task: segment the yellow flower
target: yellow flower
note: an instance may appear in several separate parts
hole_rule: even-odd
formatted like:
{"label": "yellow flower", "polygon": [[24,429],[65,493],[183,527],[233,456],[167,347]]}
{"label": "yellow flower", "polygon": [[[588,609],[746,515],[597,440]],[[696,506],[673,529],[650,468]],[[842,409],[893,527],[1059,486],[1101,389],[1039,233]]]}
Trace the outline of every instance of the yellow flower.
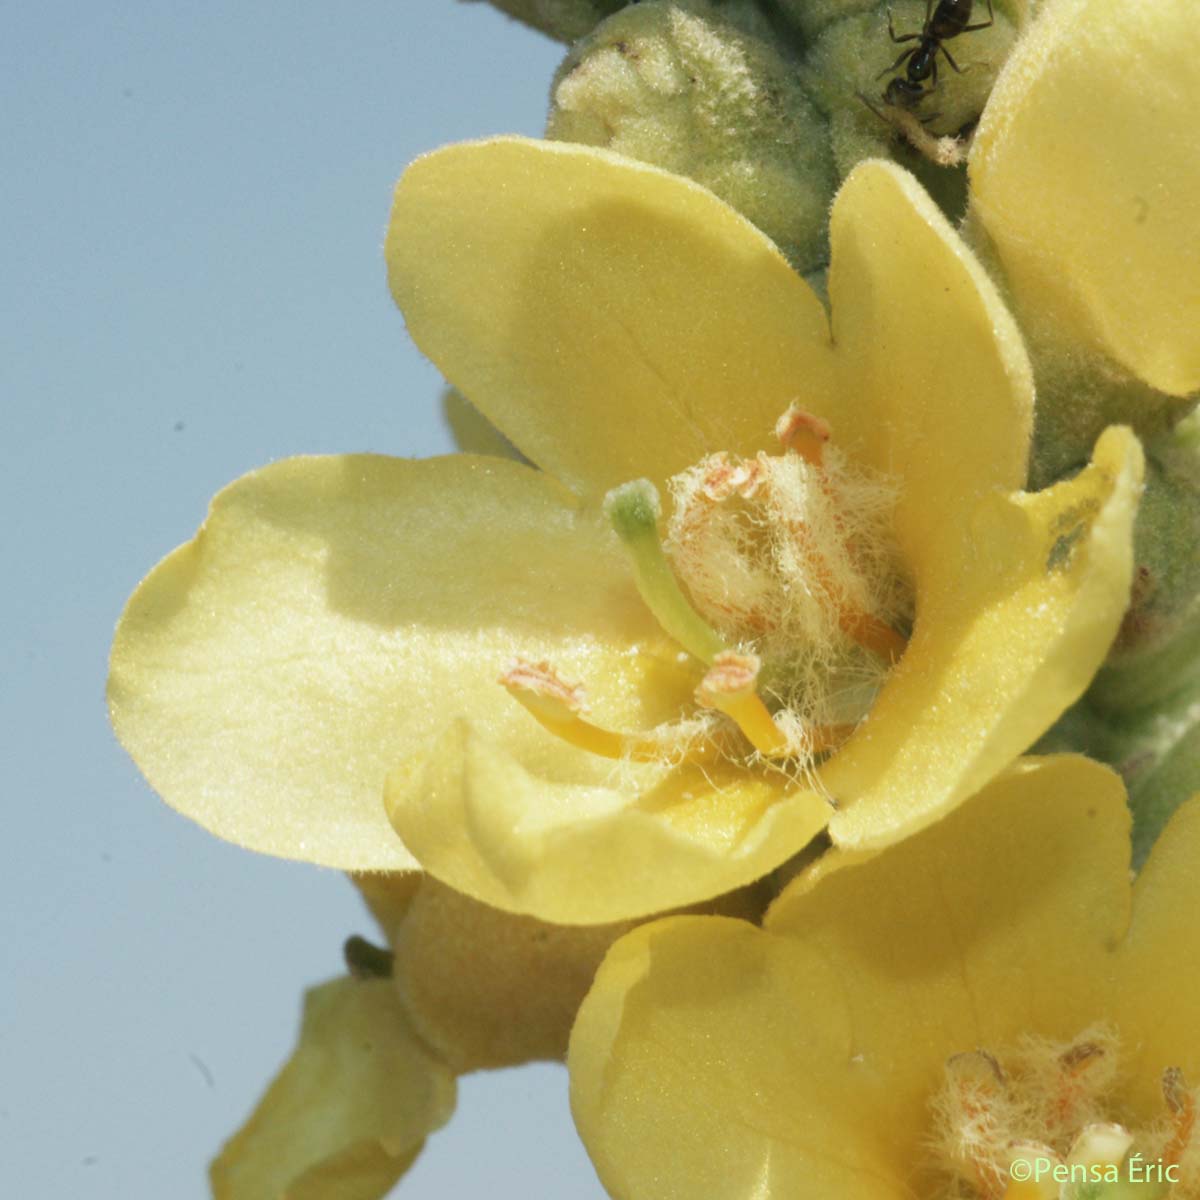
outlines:
{"label": "yellow flower", "polygon": [[1130,3],[1126,0],[1050,0],[1018,41],[989,98],[969,156],[972,210],[993,242],[1021,318],[1055,326],[1059,340],[1089,344],[1153,387],[1178,398],[1200,388],[1200,221],[1195,198],[1200,182],[1200,138],[1196,137],[1195,114],[1200,97],[1200,23],[1193,0]]}
{"label": "yellow flower", "polygon": [[[1080,693],[1105,655],[1127,600],[1141,452],[1128,430],[1107,431],[1086,470],[1042,494],[1023,495],[1032,396],[1029,369],[1017,330],[983,271],[912,178],[888,164],[865,164],[845,184],[832,214],[832,332],[820,301],[757,230],[697,184],[601,151],[511,138],[448,148],[417,161],[399,185],[387,247],[392,285],[417,343],[538,469],[470,455],[420,462],[365,456],[289,460],[246,476],[219,495],[199,537],[161,563],[134,595],[116,636],[110,695],[117,733],[165,799],[218,833],[253,848],[360,871],[421,866],[448,886],[493,906],[564,924],[613,921],[699,901],[757,879],[797,853],[827,823],[840,846],[871,851],[937,820],[1006,766]],[[752,469],[778,418],[795,403],[808,432],[829,430],[851,476],[888,481],[897,493],[891,524],[901,575],[916,599],[912,637],[863,722],[812,778],[756,756],[696,708],[695,691],[733,718],[769,761],[777,730],[742,654],[744,691],[682,652],[651,608],[677,634],[696,614],[665,572],[652,581],[658,537],[644,525],[631,564],[599,503],[609,488],[643,478],[661,487],[706,463]],[[861,616],[843,608],[832,616],[843,631]],[[592,712],[584,721],[576,685],[586,686]]]}
{"label": "yellow flower", "polygon": [[[1107,769],[1078,757],[1021,762],[946,820],[870,861],[800,876],[775,903],[762,929],[721,918],[676,918],[643,925],[613,946],[580,1013],[571,1040],[572,1103],[578,1126],[608,1191],[627,1200],[818,1196],[826,1200],[955,1197],[1057,1198],[1044,1172],[1089,1160],[1128,1176],[1160,1162],[1182,1174],[1179,1199],[1200,1193],[1200,1130],[1193,1128],[1200,1071],[1199,801],[1178,812],[1130,894],[1128,820],[1121,783]],[[1046,1165],[1039,1187],[1019,1178],[1041,1159]],[[1148,1187],[1109,1194],[1157,1196],[1165,1189]]]}

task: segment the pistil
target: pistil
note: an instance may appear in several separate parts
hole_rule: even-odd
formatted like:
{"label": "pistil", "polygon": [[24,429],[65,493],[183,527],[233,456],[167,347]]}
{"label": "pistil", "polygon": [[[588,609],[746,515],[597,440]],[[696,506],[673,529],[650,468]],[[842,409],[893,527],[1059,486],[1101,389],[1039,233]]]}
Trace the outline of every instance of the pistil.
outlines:
{"label": "pistil", "polygon": [[728,649],[721,637],[696,612],[684,595],[666,559],[656,526],[662,511],[657,489],[648,480],[642,479],[619,486],[608,493],[604,505],[605,511],[628,553],[633,566],[636,585],[644,601],[664,630],[691,654],[706,664],[712,664],[717,656]]}

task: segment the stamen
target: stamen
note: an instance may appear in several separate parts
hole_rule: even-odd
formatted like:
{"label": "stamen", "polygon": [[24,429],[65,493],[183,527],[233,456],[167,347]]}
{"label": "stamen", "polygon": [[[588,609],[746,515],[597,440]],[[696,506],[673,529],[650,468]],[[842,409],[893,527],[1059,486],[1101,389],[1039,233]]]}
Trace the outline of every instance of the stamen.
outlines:
{"label": "stamen", "polygon": [[702,706],[714,708],[731,718],[755,748],[766,757],[785,757],[790,751],[789,740],[777,724],[755,689],[761,664],[757,656],[723,652],[715,657],[711,668],[696,690],[696,699]]}
{"label": "stamen", "polygon": [[636,585],[644,601],[666,632],[695,657],[710,665],[726,648],[724,641],[697,613],[684,595],[665,557],[657,528],[661,507],[657,490],[648,480],[641,479],[622,485],[607,493],[604,504],[605,512],[629,553],[634,569]]}
{"label": "stamen", "polygon": [[[718,582],[716,589],[710,588],[704,598],[710,616],[715,610],[728,625],[746,628],[756,637],[774,630],[774,621],[760,606],[764,584],[769,591],[771,582],[764,572],[754,570],[738,550],[734,550],[732,563],[721,532],[715,527],[725,514],[724,503],[735,497],[752,502],[764,487],[770,491],[770,479],[761,456],[753,460],[734,460],[724,451],[706,457],[689,474],[696,480],[695,489],[684,503],[677,505],[669,541],[674,544],[673,562],[676,569],[681,569],[679,554],[683,551],[684,563],[694,568],[702,562],[709,578]],[[725,561],[714,561],[719,554]],[[687,578],[686,565],[681,572]]]}
{"label": "stamen", "polygon": [[1172,1136],[1162,1155],[1163,1161],[1172,1164],[1179,1164],[1185,1151],[1190,1147],[1196,1119],[1195,1096],[1188,1089],[1181,1069],[1172,1067],[1164,1071],[1162,1081],[1164,1099],[1170,1111],[1173,1131]]}
{"label": "stamen", "polygon": [[786,709],[782,709],[774,714],[775,723],[781,728],[795,756],[806,759],[814,758],[839,747],[856,731],[857,723],[844,723],[824,725],[806,724],[797,715]]}
{"label": "stamen", "polygon": [[1090,1069],[1099,1063],[1105,1054],[1104,1048],[1095,1042],[1085,1041],[1072,1046],[1058,1057],[1059,1076],[1053,1114],[1059,1127],[1067,1126],[1077,1119],[1075,1115],[1090,1094],[1091,1090],[1085,1077]]}
{"label": "stamen", "polygon": [[536,706],[546,717],[573,717],[589,710],[583,685],[567,683],[548,662],[532,663],[517,657],[500,681],[509,691],[522,696],[526,707]]}
{"label": "stamen", "polygon": [[775,434],[784,447],[793,451],[813,466],[820,467],[823,462],[823,448],[831,435],[830,425],[822,419],[792,404],[776,422]]}
{"label": "stamen", "polygon": [[701,464],[703,471],[698,492],[713,503],[719,503],[735,495],[748,499],[753,498],[766,481],[766,473],[760,459],[734,462],[725,452],[708,456]]}
{"label": "stamen", "polygon": [[1006,1079],[999,1062],[986,1051],[976,1050],[952,1056],[945,1065],[949,1089],[947,1112],[952,1115],[954,1139],[950,1149],[962,1167],[969,1171],[982,1195],[989,1197],[999,1196],[1004,1185],[1004,1174],[995,1159],[1005,1123]]}
{"label": "stamen", "polygon": [[933,1146],[949,1179],[937,1195],[989,1200],[1152,1200],[1197,1195],[1194,1179],[1188,1178],[1188,1167],[1194,1160],[1193,1136],[1196,1098],[1176,1068],[1163,1072],[1162,1091],[1172,1117],[1174,1137],[1158,1123],[1140,1130],[1105,1121],[1104,1113],[1119,1097],[1118,1045],[1115,1030],[1099,1024],[1068,1044],[1026,1034],[1002,1059],[977,1051],[948,1059],[946,1084],[933,1099],[938,1134]]}
{"label": "stamen", "polygon": [[1103,1057],[1105,1053],[1104,1047],[1093,1041],[1085,1041],[1073,1045],[1059,1056],[1059,1064],[1069,1076],[1076,1077],[1091,1064],[1096,1060]]}
{"label": "stamen", "polygon": [[[896,662],[907,648],[907,640],[886,624],[845,600],[837,607],[836,617],[839,629],[849,638],[868,651],[889,662]],[[791,526],[791,532],[807,561],[815,582],[831,595],[837,595],[837,590],[828,565],[805,525],[798,523]]]}
{"label": "stamen", "polygon": [[579,715],[587,710],[582,686],[565,682],[548,662],[532,663],[518,658],[499,681],[520,704],[549,732],[573,745],[601,757],[639,761],[661,761],[674,757],[689,761],[701,761],[718,757],[723,752],[720,744],[711,737],[672,737],[663,731],[629,734],[603,729]]}
{"label": "stamen", "polygon": [[[792,404],[776,422],[775,433],[783,445],[798,454],[813,467],[823,468],[823,448],[832,435],[828,422]],[[838,626],[843,633],[865,649],[888,662],[898,661],[907,646],[907,641],[883,622],[848,603],[840,605],[837,614]],[[793,531],[803,545],[817,579],[833,594],[829,569],[817,547],[809,545],[811,540],[806,529],[799,527]],[[817,479],[827,494],[831,494],[832,481],[822,469]]]}

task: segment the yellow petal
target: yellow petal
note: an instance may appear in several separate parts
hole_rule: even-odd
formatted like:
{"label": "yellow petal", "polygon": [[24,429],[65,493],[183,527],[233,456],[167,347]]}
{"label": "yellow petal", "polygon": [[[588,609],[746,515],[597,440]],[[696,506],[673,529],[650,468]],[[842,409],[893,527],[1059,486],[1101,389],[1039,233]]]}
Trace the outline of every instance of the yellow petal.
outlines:
{"label": "yellow petal", "polygon": [[[532,469],[509,462],[465,456],[418,462],[367,456],[291,459],[248,475],[219,494],[198,537],[166,558],[137,589],[122,619],[111,656],[110,705],[117,734],[165,800],[223,837],[254,849],[350,869],[400,869],[416,865],[387,823],[382,800],[386,771],[419,755],[451,720],[466,715],[552,778],[586,757],[547,736],[496,681],[513,655],[546,658],[588,684],[597,711],[619,723],[648,726],[675,714],[691,688],[654,652],[663,638],[638,596],[617,542],[603,518],[574,511],[563,489]],[[598,779],[607,766],[591,763]]]}
{"label": "yellow petal", "polygon": [[[763,926],[772,932],[800,937],[841,958],[851,957],[856,970],[888,987],[892,978],[938,978],[943,997],[933,1006],[942,1016],[969,1014],[985,1031],[996,1025],[1075,1035],[1097,1009],[1094,973],[1126,928],[1129,912],[1129,818],[1123,784],[1113,770],[1080,755],[1021,759],[953,813],[885,853],[832,870],[822,861],[790,883],[769,911]],[[910,1011],[895,1020],[921,1021],[920,1009]],[[891,1020],[881,999],[878,1019]],[[1004,1036],[988,1034],[991,1044],[1003,1044]],[[859,1002],[867,1007],[874,1002],[864,993]]]}
{"label": "yellow petal", "polygon": [[439,740],[421,769],[399,768],[387,781],[387,806],[396,829],[427,871],[457,890],[496,907],[562,924],[611,922],[692,903],[748,884],[803,848],[824,825],[830,812],[824,799],[776,774],[717,763],[678,767],[628,763],[610,785],[555,781],[520,764],[506,746],[460,721]]}
{"label": "yellow petal", "polygon": [[950,1054],[1007,1041],[1026,1028],[1073,1037],[1095,1015],[1096,981],[1128,919],[1129,820],[1122,787],[1112,772],[1086,760],[1066,757],[1022,764],[939,825],[874,858],[828,875],[813,887],[802,877],[776,902],[763,933],[747,925],[711,919],[676,919],[643,925],[614,945],[581,1009],[570,1045],[573,1110],[582,1135],[609,1191],[632,1200],[734,1200],[816,1196],[839,1200],[932,1194],[915,1173],[925,1157],[930,1121],[927,1104]]}
{"label": "yellow petal", "polygon": [[578,1015],[570,1043],[571,1102],[575,1123],[608,1194],[632,1200],[776,1200],[804,1196],[853,1200],[901,1200],[911,1164],[899,1162],[884,1140],[890,1113],[874,1070],[846,1070],[858,1050],[843,983],[836,968],[804,944],[764,934],[750,924],[714,917],[680,917],[640,925],[610,950]]}
{"label": "yellow petal", "polygon": [[982,268],[913,176],[890,163],[872,161],[862,164],[850,174],[835,202],[831,223],[832,261],[830,283],[840,402],[839,411],[848,415],[833,431],[856,457],[897,480],[900,490],[895,527],[904,556],[918,573],[942,555],[946,540],[957,537],[976,500],[999,488],[1009,492],[1025,484],[1033,398],[1031,370],[1017,327]]}
{"label": "yellow petal", "polygon": [[1134,1100],[1147,1118],[1161,1114],[1161,1074],[1166,1067],[1179,1067],[1193,1088],[1200,1080],[1200,938],[1196,927],[1200,907],[1200,795],[1178,809],[1156,843],[1135,885],[1133,921],[1122,952],[1117,1021],[1120,1028],[1136,1031],[1136,1037],[1128,1038]]}
{"label": "yellow petal", "polygon": [[822,305],[770,242],[742,217],[698,184],[602,150],[566,144],[505,138],[447,147],[415,161],[398,184],[386,248],[391,286],[414,340],[456,386],[528,457],[579,491],[599,492],[636,477],[661,481],[718,448],[747,455],[766,445],[776,417],[798,396],[811,411],[825,412],[830,394],[828,333]]}
{"label": "yellow petal", "polygon": [[363,982],[340,979],[313,989],[307,994],[299,1044],[242,1129],[226,1145],[210,1169],[215,1200],[375,1200],[384,1196],[416,1157],[428,1133],[443,1125],[454,1108],[455,1078],[422,1048],[409,1028],[394,987],[386,980]]}
{"label": "yellow petal", "polygon": [[823,783],[843,806],[829,824],[834,843],[851,850],[886,846],[939,818],[1025,750],[1082,692],[1105,657],[1126,606],[1132,574],[1132,527],[1141,482],[1142,454],[1131,432],[1115,426],[1098,440],[1092,464],[1074,478],[1034,495],[984,496],[963,524],[957,544],[943,543],[940,556],[922,565],[916,580],[917,618],[913,638],[862,726],[822,773]]}
{"label": "yellow petal", "polygon": [[1086,339],[1153,386],[1176,396],[1200,387],[1200,219],[1195,198],[1200,188],[1200,144],[1194,120],[1200,99],[1200,23],[1193,0],[1053,0],[1023,36],[998,79],[975,138],[969,164],[973,204],[995,244],[1020,310],[1034,319],[1058,321],[1069,337]]}

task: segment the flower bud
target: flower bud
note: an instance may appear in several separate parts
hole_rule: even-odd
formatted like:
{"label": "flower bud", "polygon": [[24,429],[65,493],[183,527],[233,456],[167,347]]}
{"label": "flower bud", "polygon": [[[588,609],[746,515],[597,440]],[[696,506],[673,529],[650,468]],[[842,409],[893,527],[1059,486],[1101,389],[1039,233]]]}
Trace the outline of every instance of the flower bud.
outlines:
{"label": "flower bud", "polygon": [[1106,666],[1092,687],[1093,700],[1107,714],[1143,713],[1166,702],[1179,693],[1191,677],[1200,673],[1200,662],[1183,648],[1195,640],[1200,623],[1200,444],[1200,414],[1193,414],[1174,430],[1146,442],[1147,457],[1145,483],[1135,528],[1135,569],[1130,604]]}
{"label": "flower bud", "polygon": [[667,3],[656,0],[623,9],[573,48],[554,79],[547,137],[604,147],[698,181],[748,217],[774,241],[800,271],[811,270],[827,261],[826,224],[835,183],[826,124],[801,89],[794,64],[766,39],[746,32],[749,8],[714,5],[701,0]]}
{"label": "flower bud", "polygon": [[879,8],[876,0],[778,0],[778,9],[788,22],[795,27],[805,41],[810,43],[826,27],[841,19]]}
{"label": "flower bud", "polygon": [[[794,28],[806,42],[811,42],[828,27],[843,19],[870,12],[884,13],[888,5],[878,0],[773,0],[781,17]],[[1019,28],[1029,20],[1035,0],[993,0],[992,11],[1003,15]],[[980,0],[976,10],[986,10],[987,6],[984,0]],[[981,19],[973,15],[972,20]]]}
{"label": "flower bud", "polygon": [[[894,100],[887,97],[891,80],[905,81],[911,59],[902,57],[906,51],[920,50],[920,40],[893,41],[924,31],[926,8],[924,0],[898,0],[892,5],[862,5],[846,0],[837,6],[847,14],[824,25],[804,56],[801,74],[806,91],[830,118],[833,153],[839,177],[845,177],[859,161],[869,157],[890,157],[914,171],[941,206],[957,216],[965,198],[963,172],[929,162],[911,146],[895,114],[902,111],[929,141],[970,130],[981,114],[997,74],[1015,38],[1013,24],[996,8],[991,25],[947,39],[937,54],[936,88],[931,74],[920,86],[924,94]],[[961,70],[956,71],[944,56],[948,50]],[[986,5],[980,4],[979,21],[988,20]]]}
{"label": "flower bud", "polygon": [[495,7],[558,40],[569,43],[588,33],[605,17],[620,9],[629,0],[489,0]]}
{"label": "flower bud", "polygon": [[1133,816],[1133,860],[1135,867],[1140,866],[1175,810],[1200,791],[1200,696],[1195,702],[1163,727],[1157,760],[1130,779],[1130,804]]}
{"label": "flower bud", "polygon": [[[426,876],[391,936],[395,956],[394,980],[405,1009],[423,1040],[457,1073],[563,1057],[574,1016],[609,945],[637,923],[633,921],[591,926],[560,926],[490,908]],[[696,907],[696,911],[712,912],[753,920],[760,916],[766,897],[758,888],[747,888]]]}

